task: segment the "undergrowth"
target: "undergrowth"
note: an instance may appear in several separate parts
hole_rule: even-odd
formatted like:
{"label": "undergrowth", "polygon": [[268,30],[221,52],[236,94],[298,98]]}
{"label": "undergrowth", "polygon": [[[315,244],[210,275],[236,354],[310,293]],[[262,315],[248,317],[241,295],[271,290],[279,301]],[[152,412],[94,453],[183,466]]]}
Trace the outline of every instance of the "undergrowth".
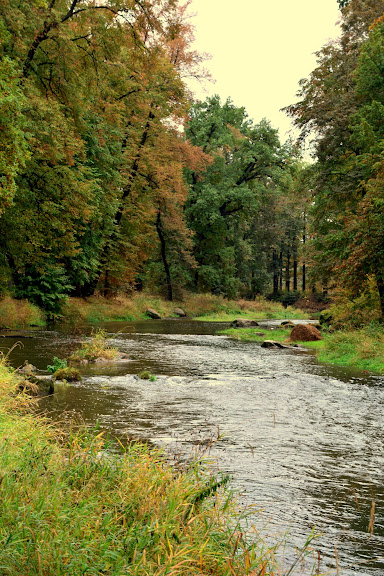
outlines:
{"label": "undergrowth", "polygon": [[16,300],[8,296],[6,296],[0,300],[0,329],[23,329],[33,325],[40,326],[45,326],[45,317],[43,312],[36,306],[25,300]]}

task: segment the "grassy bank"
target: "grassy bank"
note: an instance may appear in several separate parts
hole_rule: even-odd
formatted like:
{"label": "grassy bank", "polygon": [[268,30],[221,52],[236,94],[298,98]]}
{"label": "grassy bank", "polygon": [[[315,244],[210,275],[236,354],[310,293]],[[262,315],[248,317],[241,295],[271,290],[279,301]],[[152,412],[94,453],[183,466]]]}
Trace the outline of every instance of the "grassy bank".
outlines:
{"label": "grassy bank", "polygon": [[189,316],[199,320],[212,321],[231,321],[239,317],[258,319],[263,318],[306,318],[307,316],[304,312],[291,308],[285,309],[280,303],[270,302],[261,297],[257,301],[237,300],[229,300],[222,297],[209,294],[186,294],[182,301],[172,302],[143,293],[136,293],[129,297],[121,296],[111,299],[107,299],[99,297],[93,297],[85,299],[73,298],[68,300],[63,310],[63,318],[69,320],[81,320],[89,322],[98,322],[108,320],[120,320],[131,321],[149,318],[144,311],[149,308],[155,309],[163,317],[176,317],[175,308],[182,308]]}
{"label": "grassy bank", "polygon": [[22,381],[4,365],[0,363],[0,536],[3,548],[0,563],[3,575],[104,575],[116,576],[187,575],[275,574],[275,569],[265,555],[261,544],[249,545],[242,532],[236,528],[237,520],[231,498],[221,490],[219,481],[196,464],[180,472],[166,463],[161,454],[137,443],[118,454],[110,452],[102,435],[92,435],[84,430],[75,434],[59,432],[29,412],[30,401],[26,395],[18,393]]}
{"label": "grassy bank", "polygon": [[[97,296],[86,298],[68,298],[62,310],[61,317],[63,321],[75,323],[79,322],[96,323],[107,321],[135,321],[149,318],[145,311],[149,308],[155,309],[163,318],[170,317],[176,317],[175,308],[183,308],[189,317],[207,321],[231,321],[239,317],[255,319],[268,318],[272,319],[295,318],[308,318],[307,314],[299,310],[289,307],[285,309],[280,303],[270,302],[261,297],[254,301],[240,300],[229,300],[225,298],[208,294],[185,294],[182,301],[170,302],[164,299],[146,293],[138,292],[128,296],[117,296],[113,298],[105,298]],[[43,326],[45,322],[45,316],[43,312],[27,301],[13,299],[5,296],[0,302],[0,328],[18,329],[25,328],[32,325]]]}
{"label": "grassy bank", "polygon": [[[323,331],[323,340],[312,342],[296,342],[299,344],[315,350],[319,361],[323,363],[356,368],[363,370],[384,374],[384,329],[380,326],[374,324],[361,329],[354,329],[329,333]],[[280,329],[248,328],[250,329],[230,329],[218,332],[239,340],[261,342],[268,339],[289,343],[290,330]],[[264,335],[257,334],[262,332]]]}

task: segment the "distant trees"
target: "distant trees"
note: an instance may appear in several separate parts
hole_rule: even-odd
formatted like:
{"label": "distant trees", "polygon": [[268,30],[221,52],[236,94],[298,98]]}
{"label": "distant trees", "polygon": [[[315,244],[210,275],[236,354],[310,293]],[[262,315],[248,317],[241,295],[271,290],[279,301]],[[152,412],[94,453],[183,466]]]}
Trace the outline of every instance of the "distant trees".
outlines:
{"label": "distant trees", "polygon": [[193,230],[194,255],[198,265],[195,275],[195,288],[233,296],[239,294],[253,299],[257,294],[270,290],[273,276],[275,292],[283,288],[282,275],[285,270],[284,289],[297,289],[297,271],[300,248],[302,241],[302,225],[296,208],[292,209],[295,201],[290,193],[294,176],[294,151],[288,146],[281,146],[277,133],[265,119],[255,126],[248,118],[244,109],[237,107],[228,99],[223,105],[217,95],[192,106],[186,133],[192,143],[202,148],[212,159],[205,173],[200,177],[192,171],[187,172],[190,189],[186,205],[186,216],[189,227]]}

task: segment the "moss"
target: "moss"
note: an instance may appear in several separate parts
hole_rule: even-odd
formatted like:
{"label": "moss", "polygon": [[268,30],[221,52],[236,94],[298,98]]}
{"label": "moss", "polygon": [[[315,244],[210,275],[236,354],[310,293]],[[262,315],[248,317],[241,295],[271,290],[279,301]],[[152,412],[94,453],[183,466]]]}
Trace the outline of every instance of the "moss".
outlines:
{"label": "moss", "polygon": [[79,370],[73,367],[63,367],[65,368],[60,368],[53,373],[53,379],[56,380],[65,380],[69,382],[76,381],[80,381],[83,379]]}

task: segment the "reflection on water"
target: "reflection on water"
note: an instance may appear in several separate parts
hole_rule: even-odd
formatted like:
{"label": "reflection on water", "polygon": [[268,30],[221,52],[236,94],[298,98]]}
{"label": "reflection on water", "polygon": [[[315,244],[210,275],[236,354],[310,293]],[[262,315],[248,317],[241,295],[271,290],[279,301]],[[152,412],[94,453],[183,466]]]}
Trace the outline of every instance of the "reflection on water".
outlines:
{"label": "reflection on water", "polygon": [[[113,336],[112,343],[131,356],[131,362],[111,368],[90,368],[82,382],[69,386],[57,386],[55,395],[42,401],[42,406],[61,416],[64,410],[78,412],[89,425],[98,423],[118,434],[143,438],[188,455],[195,445],[217,435],[217,428],[223,436],[210,450],[210,456],[216,459],[220,468],[233,476],[233,486],[240,490],[242,503],[252,503],[263,510],[262,523],[268,523],[267,532],[283,534],[290,526],[286,556],[292,558],[292,546],[302,546],[313,525],[324,534],[313,546],[321,551],[322,571],[334,568],[332,558],[337,545],[341,575],[379,575],[384,574],[384,560],[366,561],[384,555],[383,481],[384,459],[382,420],[384,396],[383,379],[356,371],[320,366],[311,353],[263,349],[255,343],[244,343],[213,335],[218,325],[180,320],[176,321],[145,321],[137,323],[109,323],[104,326]],[[11,355],[12,363],[21,365],[26,358],[42,369],[55,356],[64,356],[81,338],[58,332],[36,332],[36,338],[23,341],[24,348],[14,350]],[[145,369],[157,375],[156,382],[139,380],[135,374]],[[376,506],[374,535],[369,536],[368,530],[372,499]],[[299,570],[304,576],[311,573],[310,563]]]}

